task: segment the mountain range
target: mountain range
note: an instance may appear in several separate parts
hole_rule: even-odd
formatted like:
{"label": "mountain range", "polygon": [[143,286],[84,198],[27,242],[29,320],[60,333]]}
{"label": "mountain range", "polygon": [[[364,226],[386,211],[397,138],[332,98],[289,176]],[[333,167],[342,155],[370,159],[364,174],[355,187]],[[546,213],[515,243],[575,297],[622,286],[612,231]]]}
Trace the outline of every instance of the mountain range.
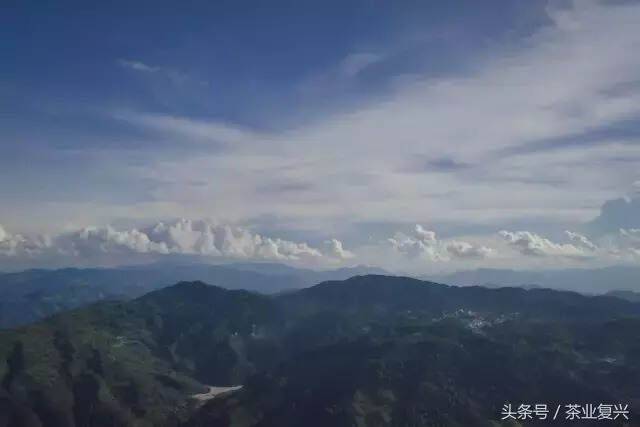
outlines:
{"label": "mountain range", "polygon": [[528,287],[540,287],[573,291],[591,294],[601,294],[617,290],[640,290],[640,268],[633,266],[624,266],[620,265],[601,268],[567,269],[532,271],[520,271],[516,270],[483,268],[472,270],[465,270],[452,273],[425,275],[422,279],[463,286],[470,285],[478,285],[490,287],[503,287],[507,286]]}
{"label": "mountain range", "polygon": [[[0,426],[300,426],[330,426],[515,425],[500,421],[500,409],[506,403],[568,403],[607,402],[628,404],[632,415],[640,409],[640,304],[609,296],[591,296],[545,289],[458,287],[400,277],[367,274],[340,281],[327,281],[305,289],[270,296],[244,290],[229,290],[199,282],[182,282],[127,301],[106,301],[60,313],[34,324],[0,331]],[[240,386],[211,399],[196,399],[212,387]]]}
{"label": "mountain range", "polygon": [[125,300],[138,297],[150,291],[184,280],[190,281],[199,280],[229,289],[244,289],[267,294],[302,288],[328,280],[341,280],[358,274],[385,273],[380,269],[362,266],[323,271],[296,268],[274,263],[244,263],[217,265],[190,263],[159,263],[149,265],[104,269],[93,268],[89,269],[30,270],[19,272],[0,274],[0,327],[16,326],[32,322],[61,311],[86,305],[97,301],[116,300]]}

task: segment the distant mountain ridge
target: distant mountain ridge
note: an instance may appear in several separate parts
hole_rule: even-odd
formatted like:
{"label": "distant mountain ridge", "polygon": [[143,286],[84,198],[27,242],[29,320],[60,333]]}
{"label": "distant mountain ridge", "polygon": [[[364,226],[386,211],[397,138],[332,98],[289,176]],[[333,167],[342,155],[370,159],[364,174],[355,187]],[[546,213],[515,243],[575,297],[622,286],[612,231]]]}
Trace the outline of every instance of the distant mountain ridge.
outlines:
{"label": "distant mountain ridge", "polygon": [[325,271],[318,271],[294,268],[281,264],[245,263],[218,265],[191,264],[158,264],[106,269],[82,269],[70,268],[55,270],[29,270],[22,272],[0,274],[0,327],[10,327],[32,322],[58,312],[99,301],[131,299],[180,281],[190,281],[199,280],[229,289],[244,289],[267,294],[306,287],[327,280],[339,280],[368,272],[380,272],[380,269],[367,267],[344,268]]}
{"label": "distant mountain ridge", "polygon": [[640,292],[620,290],[616,290],[614,291],[610,291],[605,295],[615,297],[619,298],[632,302],[640,302]]}
{"label": "distant mountain ridge", "polygon": [[631,290],[640,290],[640,267],[630,266],[613,266],[604,268],[586,269],[569,269],[538,271],[520,271],[505,269],[497,269],[485,268],[461,271],[447,274],[435,275],[425,275],[420,278],[427,280],[463,286],[473,285],[497,287],[515,286],[520,287],[540,287],[596,294],[603,294],[609,291],[622,289]]}
{"label": "distant mountain ridge", "polygon": [[351,312],[367,310],[394,312],[410,310],[422,310],[436,313],[440,311],[453,311],[461,308],[483,312],[514,312],[536,316],[553,316],[557,319],[564,318],[605,318],[614,313],[619,316],[634,316],[640,314],[640,305],[611,296],[585,296],[576,292],[534,288],[530,289],[515,287],[489,288],[478,286],[453,286],[435,283],[407,277],[375,275],[353,277],[343,281],[328,281],[294,293],[281,296],[279,299],[295,306],[302,306],[306,312],[327,311],[340,311]]}

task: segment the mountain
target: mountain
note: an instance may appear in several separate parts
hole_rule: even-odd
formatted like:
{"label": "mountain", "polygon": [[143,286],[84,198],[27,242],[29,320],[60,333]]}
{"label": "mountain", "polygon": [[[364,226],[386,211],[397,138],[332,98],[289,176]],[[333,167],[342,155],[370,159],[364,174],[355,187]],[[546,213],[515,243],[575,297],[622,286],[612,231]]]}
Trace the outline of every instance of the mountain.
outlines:
{"label": "mountain", "polygon": [[[296,348],[276,369],[249,377],[242,392],[209,402],[194,413],[185,425],[192,426],[430,426],[489,426],[517,424],[499,423],[501,409],[505,403],[524,404],[545,403],[554,408],[567,402],[625,402],[634,411],[640,408],[640,344],[637,333],[640,322],[640,305],[605,297],[588,297],[575,293],[544,290],[461,288],[396,277],[363,276],[340,282],[328,282],[278,298],[296,321],[287,334],[288,348]],[[562,412],[557,424],[570,424]]]}
{"label": "mountain", "polygon": [[[507,402],[585,403],[589,402],[626,403],[634,411],[640,410],[640,304],[613,297],[592,297],[546,289],[457,287],[400,277],[370,275],[329,282],[273,297],[242,290],[229,290],[199,282],[181,282],[128,301],[106,301],[55,315],[41,322],[0,332],[0,426],[165,426],[357,426],[498,425],[501,406]],[[244,385],[214,398],[203,398],[209,386],[218,387]]]}
{"label": "mountain", "polygon": [[583,293],[602,294],[612,290],[623,289],[640,290],[640,267],[628,266],[613,266],[604,268],[588,269],[568,269],[541,271],[519,271],[503,269],[490,269],[486,268],[471,270],[461,271],[443,275],[433,275],[425,276],[424,279],[463,286],[474,285],[497,287],[515,286],[520,287],[541,287],[574,291]]}
{"label": "mountain", "polygon": [[228,267],[243,271],[251,271],[268,275],[297,277],[308,286],[330,280],[343,280],[357,275],[380,274],[388,274],[386,271],[380,268],[361,265],[353,267],[345,267],[332,270],[314,270],[297,268],[278,263],[254,262],[249,263],[234,263],[228,264]]}
{"label": "mountain", "polygon": [[613,291],[609,291],[606,295],[611,296],[623,299],[628,301],[635,302],[640,302],[640,292],[629,291],[621,290],[617,290]]}
{"label": "mountain", "polygon": [[325,280],[342,280],[359,273],[375,272],[379,270],[366,267],[347,268],[325,271],[298,269],[279,264],[248,263],[224,265],[190,264],[157,264],[109,269],[77,269],[71,268],[55,270],[29,270],[24,272],[0,274],[0,327],[8,327],[26,324],[64,310],[82,306],[98,301],[131,299],[176,282],[198,280],[231,289],[244,289],[265,293],[273,293],[306,287]]}
{"label": "mountain", "polygon": [[403,311],[419,311],[437,314],[463,309],[484,313],[516,313],[529,316],[550,316],[556,319],[592,319],[609,317],[614,313],[619,316],[639,314],[637,305],[608,296],[594,296],[588,297],[574,292],[545,289],[500,288],[492,289],[476,286],[459,287],[427,282],[412,278],[375,275],[353,277],[344,281],[331,281],[287,295],[283,295],[281,299],[302,312],[336,311],[347,313],[371,312],[376,313],[397,313]]}
{"label": "mountain", "polygon": [[128,302],[105,302],[54,316],[43,322],[17,329],[0,331],[0,360],[6,361],[0,368],[2,391],[0,395],[0,413],[5,416],[5,425],[50,425],[54,426],[115,425],[157,425],[161,423],[174,423],[189,410],[189,395],[205,391],[203,384],[227,385],[242,382],[247,375],[270,367],[277,354],[276,348],[265,337],[276,336],[283,326],[283,318],[277,305],[269,298],[242,290],[226,290],[196,282],[183,282]]}
{"label": "mountain", "polygon": [[185,425],[193,427],[230,426],[292,427],[297,426],[398,426],[486,426],[545,425],[534,420],[521,424],[500,421],[502,407],[509,402],[516,408],[522,404],[546,404],[550,409],[549,420],[558,404],[563,407],[556,425],[582,425],[566,419],[566,402],[578,403],[623,402],[632,415],[640,406],[638,381],[640,376],[638,344],[616,345],[618,341],[632,339],[640,323],[636,319],[611,321],[589,329],[576,324],[562,329],[549,324],[494,326],[479,334],[455,321],[426,325],[417,330],[398,330],[391,336],[381,336],[339,342],[309,350],[280,365],[278,369],[268,374],[250,377],[241,393],[221,399],[214,399],[196,411]]}

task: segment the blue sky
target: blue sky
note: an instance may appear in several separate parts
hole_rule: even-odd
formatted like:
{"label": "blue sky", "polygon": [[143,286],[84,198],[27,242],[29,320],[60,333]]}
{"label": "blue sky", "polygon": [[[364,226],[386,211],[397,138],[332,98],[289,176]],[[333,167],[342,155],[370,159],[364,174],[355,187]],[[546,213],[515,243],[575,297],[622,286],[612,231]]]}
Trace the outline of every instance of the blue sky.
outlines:
{"label": "blue sky", "polygon": [[[640,164],[640,82],[640,62],[630,54],[640,41],[638,2],[533,2],[529,1],[389,2],[363,0],[333,2],[279,1],[174,2],[60,2],[54,6],[33,2],[11,2],[0,20],[0,201],[0,269],[3,265],[112,264],[131,259],[130,254],[166,256],[176,253],[280,260],[312,266],[330,266],[361,262],[418,271],[441,270],[483,266],[563,267],[637,262],[640,248],[637,198]],[[609,199],[622,211],[603,220],[599,209]],[[160,221],[179,230],[162,236],[149,230]],[[84,259],[88,242],[98,246]]]}
{"label": "blue sky", "polygon": [[[382,1],[326,2],[278,2],[231,1],[227,2],[191,2],[177,7],[173,2],[106,2],[94,6],[81,2],[47,7],[37,2],[18,2],[5,16],[2,28],[2,48],[7,60],[2,70],[3,86],[8,95],[3,106],[18,127],[31,118],[46,119],[51,110],[72,109],[70,116],[89,115],[92,109],[123,107],[227,121],[267,129],[295,125],[285,118],[292,115],[301,120],[341,105],[357,103],[359,98],[384,94],[388,89],[389,79],[400,74],[434,75],[465,72],[465,66],[476,52],[489,49],[491,43],[516,42],[547,22],[542,3],[521,1],[463,2],[405,2],[397,9]],[[347,58],[357,54],[373,57],[383,55],[385,60],[375,61],[347,86],[328,75]],[[95,117],[85,127],[92,133],[120,134],[126,131]],[[300,86],[325,79],[328,92],[309,99],[300,93]],[[43,123],[53,128],[64,127],[64,123]]]}

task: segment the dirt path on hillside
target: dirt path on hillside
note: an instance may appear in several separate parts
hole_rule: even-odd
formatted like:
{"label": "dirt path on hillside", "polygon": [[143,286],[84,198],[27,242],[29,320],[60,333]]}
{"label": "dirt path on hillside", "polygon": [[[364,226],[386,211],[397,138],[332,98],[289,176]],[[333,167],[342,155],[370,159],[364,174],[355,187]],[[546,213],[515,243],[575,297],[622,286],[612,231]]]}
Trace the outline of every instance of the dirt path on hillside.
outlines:
{"label": "dirt path on hillside", "polygon": [[239,390],[244,386],[240,385],[237,385],[235,386],[225,387],[209,386],[209,391],[205,393],[195,394],[191,396],[193,398],[202,402],[212,399],[222,394],[230,393]]}

